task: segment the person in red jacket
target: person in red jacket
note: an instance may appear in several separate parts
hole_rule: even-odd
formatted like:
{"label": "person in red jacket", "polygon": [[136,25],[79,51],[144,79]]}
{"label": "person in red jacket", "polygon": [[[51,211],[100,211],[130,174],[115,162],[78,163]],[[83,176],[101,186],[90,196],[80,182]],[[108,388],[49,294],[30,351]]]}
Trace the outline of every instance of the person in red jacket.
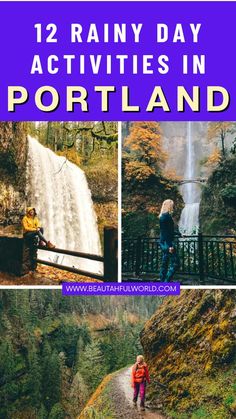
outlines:
{"label": "person in red jacket", "polygon": [[132,368],[131,380],[133,389],[134,389],[133,401],[136,406],[137,402],[139,393],[140,395],[141,403],[140,401],[141,410],[145,410],[145,403],[146,383],[150,383],[150,379],[147,365],[144,361],[144,357],[142,355],[138,355],[135,363]]}

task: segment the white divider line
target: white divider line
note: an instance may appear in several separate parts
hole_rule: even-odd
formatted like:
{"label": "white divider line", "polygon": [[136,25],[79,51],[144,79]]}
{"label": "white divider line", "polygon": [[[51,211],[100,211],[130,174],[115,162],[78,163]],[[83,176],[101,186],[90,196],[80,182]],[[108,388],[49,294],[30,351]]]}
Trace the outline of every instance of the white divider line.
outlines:
{"label": "white divider line", "polygon": [[56,286],[50,285],[1,285],[0,288],[0,290],[5,289],[13,289],[17,290],[24,289],[52,289],[50,290],[57,289],[62,289],[62,285],[54,285]]}
{"label": "white divider line", "polygon": [[118,122],[118,282],[122,282],[122,270],[121,257],[122,257],[121,253],[122,247],[121,249],[122,243],[121,244],[122,239],[121,229],[122,227],[122,218],[121,214],[122,206],[122,122]]}
{"label": "white divider line", "polygon": [[197,289],[202,290],[213,289],[225,289],[229,290],[232,289],[236,289],[236,285],[188,285],[181,285],[181,290],[184,289]]}

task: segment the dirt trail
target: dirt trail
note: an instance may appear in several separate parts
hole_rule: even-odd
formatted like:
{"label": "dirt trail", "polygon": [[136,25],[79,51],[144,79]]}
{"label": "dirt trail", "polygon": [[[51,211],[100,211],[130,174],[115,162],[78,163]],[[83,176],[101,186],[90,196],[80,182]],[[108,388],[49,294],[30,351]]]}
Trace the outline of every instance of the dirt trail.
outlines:
{"label": "dirt trail", "polygon": [[117,419],[120,418],[138,419],[142,418],[149,419],[166,419],[160,412],[154,411],[148,408],[148,403],[144,412],[141,411],[138,402],[137,407],[133,405],[133,390],[131,386],[131,368],[125,368],[121,372],[117,374],[114,380],[112,388],[112,396],[116,401]]}

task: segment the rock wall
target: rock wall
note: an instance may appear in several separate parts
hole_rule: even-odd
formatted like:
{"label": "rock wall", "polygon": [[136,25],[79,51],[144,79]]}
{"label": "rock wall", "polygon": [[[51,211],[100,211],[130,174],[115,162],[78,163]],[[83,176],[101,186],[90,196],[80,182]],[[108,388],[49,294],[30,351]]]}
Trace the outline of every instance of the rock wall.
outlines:
{"label": "rock wall", "polygon": [[152,383],[149,389],[149,397],[154,405],[161,403],[168,417],[189,418],[232,418],[236,414],[235,389],[235,380],[236,320],[235,291],[231,290],[187,290],[182,292],[180,297],[167,298],[154,315],[146,324],[141,334],[141,341],[144,349],[145,357],[150,369]]}
{"label": "rock wall", "polygon": [[1,122],[0,125],[0,225],[13,224],[18,224],[22,213],[23,213],[25,205],[26,168],[27,150],[27,124],[24,122]]}
{"label": "rock wall", "polygon": [[204,234],[228,235],[236,235],[236,157],[234,156],[225,160],[217,167],[209,178],[207,184],[203,190],[202,199],[200,207],[200,212],[201,228]]}
{"label": "rock wall", "polygon": [[113,412],[112,403],[109,392],[110,382],[115,374],[108,374],[102,381],[87,403],[85,407],[80,414],[76,419],[89,419],[92,417],[97,418],[108,417],[111,419],[115,417]]}
{"label": "rock wall", "polygon": [[31,245],[31,247],[27,246],[24,239],[19,237],[12,237],[4,236],[0,235],[0,271],[9,273],[17,276],[21,276],[27,274],[31,269],[36,269],[37,265],[36,261],[37,255],[37,249]]}
{"label": "rock wall", "polygon": [[116,161],[112,165],[112,161],[102,164],[102,161],[94,165],[82,167],[85,172],[88,184],[91,191],[94,207],[97,216],[98,226],[101,240],[103,243],[103,230],[105,226],[109,225],[113,226],[117,226],[118,220],[118,212],[117,208],[118,194],[118,188],[117,177],[118,177]]}

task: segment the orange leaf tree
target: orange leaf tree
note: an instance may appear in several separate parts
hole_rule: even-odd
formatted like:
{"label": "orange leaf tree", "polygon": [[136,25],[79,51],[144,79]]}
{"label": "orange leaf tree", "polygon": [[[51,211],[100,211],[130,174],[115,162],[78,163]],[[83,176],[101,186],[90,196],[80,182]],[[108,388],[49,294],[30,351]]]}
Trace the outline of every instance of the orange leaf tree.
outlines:
{"label": "orange leaf tree", "polygon": [[213,152],[210,155],[207,160],[206,165],[211,168],[216,168],[217,164],[218,165],[222,158],[221,153],[218,148],[214,148]]}
{"label": "orange leaf tree", "polygon": [[235,128],[235,123],[218,121],[219,122],[213,122],[209,123],[207,136],[209,140],[220,140],[221,144],[221,149],[222,155],[224,158],[226,154],[225,145],[225,141],[227,134],[235,132],[236,126]]}
{"label": "orange leaf tree", "polygon": [[146,179],[153,175],[157,175],[161,173],[161,170],[166,159],[166,155],[162,149],[161,138],[161,132],[159,123],[155,122],[134,122],[131,129],[130,134],[125,140],[124,144],[125,154],[125,175],[128,181],[132,178],[141,181]]}

